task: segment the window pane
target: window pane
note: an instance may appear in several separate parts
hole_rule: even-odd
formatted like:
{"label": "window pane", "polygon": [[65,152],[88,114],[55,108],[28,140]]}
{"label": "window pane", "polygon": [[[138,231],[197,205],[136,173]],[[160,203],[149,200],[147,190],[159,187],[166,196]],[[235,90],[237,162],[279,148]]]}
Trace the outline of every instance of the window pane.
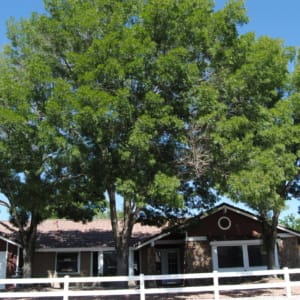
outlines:
{"label": "window pane", "polygon": [[178,257],[177,252],[169,252],[168,255],[168,274],[174,274],[178,273]]}
{"label": "window pane", "polygon": [[240,246],[222,246],[224,247],[219,247],[217,248],[218,254],[218,262],[219,268],[226,268],[239,267],[243,267],[243,254],[242,247]]}
{"label": "window pane", "polygon": [[116,275],[117,271],[117,268],[116,255],[115,251],[105,251],[103,254],[103,274],[106,276],[112,276]]}
{"label": "window pane", "polygon": [[57,269],[56,267],[57,272],[66,273],[71,273],[78,272],[78,253],[57,253]]}
{"label": "window pane", "polygon": [[250,267],[259,266],[265,266],[266,264],[266,255],[263,255],[262,252],[262,246],[260,245],[250,245],[252,246],[248,246],[248,250],[249,264]]}

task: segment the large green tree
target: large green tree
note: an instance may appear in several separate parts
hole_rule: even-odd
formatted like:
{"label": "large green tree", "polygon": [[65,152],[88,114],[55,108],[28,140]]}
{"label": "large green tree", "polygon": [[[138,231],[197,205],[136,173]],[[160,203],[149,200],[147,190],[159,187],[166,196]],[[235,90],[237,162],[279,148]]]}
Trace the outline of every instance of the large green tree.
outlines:
{"label": "large green tree", "polygon": [[[45,0],[46,15],[33,15],[30,19],[17,23],[12,22],[9,27],[9,35],[13,45],[7,52],[16,68],[33,55],[42,61],[42,69],[49,70],[51,79],[46,86],[49,91],[45,108],[46,118],[42,128],[48,144],[54,146],[56,152],[52,157],[56,162],[49,169],[53,174],[53,179],[59,177],[77,179],[81,184],[72,184],[82,199],[102,199],[105,194],[108,198],[114,239],[116,243],[118,274],[127,273],[129,239],[138,215],[146,205],[176,207],[182,205],[181,180],[191,180],[191,176],[181,176],[190,172],[190,164],[178,164],[178,159],[182,154],[191,157],[186,153],[190,146],[187,131],[191,134],[196,127],[205,146],[199,148],[200,155],[196,154],[197,167],[192,169],[199,175],[200,168],[198,159],[207,158],[209,138],[205,133],[214,123],[223,106],[217,101],[219,84],[210,84],[213,79],[224,81],[222,74],[229,74],[231,67],[228,52],[238,41],[237,25],[247,20],[241,1],[232,1],[222,10],[215,13],[213,0],[176,1],[172,0],[129,1],[103,0]],[[196,179],[194,187],[205,186],[207,191],[212,183],[211,177]],[[117,196],[122,198],[123,212],[121,219],[117,212]],[[32,79],[39,81],[38,75]],[[214,73],[220,73],[219,78]]]}
{"label": "large green tree", "polygon": [[[274,241],[273,229],[285,199],[295,187],[298,142],[295,110],[297,97],[283,100],[286,88],[288,52],[279,41],[266,38],[256,39],[252,33],[239,36],[237,26],[247,21],[242,1],[229,1],[223,10],[215,11],[212,0],[151,0],[147,1],[85,0],[45,0],[46,14],[34,16],[19,23],[10,22],[9,30],[11,45],[5,53],[18,74],[33,58],[47,75],[47,82],[37,73],[32,73],[29,82],[34,82],[37,90],[42,92],[44,101],[42,117],[38,127],[41,131],[43,152],[52,156],[48,168],[50,182],[68,182],[71,191],[66,198],[74,196],[83,203],[94,203],[107,197],[109,201],[111,220],[117,255],[118,274],[127,274],[129,241],[134,223],[145,206],[165,208],[178,207],[183,204],[183,195],[201,202],[208,196],[212,202],[212,189],[219,181],[219,190],[230,194],[234,199],[245,202],[260,212],[264,226],[264,238],[268,246],[267,237]],[[123,214],[117,214],[117,197],[122,198]],[[274,215],[272,228],[269,221],[270,211]],[[57,191],[63,190],[64,185],[57,187]],[[178,193],[181,188],[187,193]]]}
{"label": "large green tree", "polygon": [[101,208],[101,204],[95,200],[92,205],[87,201],[82,201],[78,189],[78,180],[67,178],[61,175],[61,165],[53,162],[58,154],[57,143],[49,142],[48,133],[43,125],[47,123],[46,106],[50,92],[49,69],[40,57],[32,53],[24,58],[3,54],[0,64],[0,191],[8,199],[0,200],[0,204],[8,208],[13,226],[2,223],[13,231],[17,232],[17,238],[23,249],[23,277],[31,277],[32,267],[32,257],[34,253],[37,234],[37,227],[40,222],[54,214],[72,217],[77,220],[87,220],[93,216],[95,207]]}
{"label": "large green tree", "polygon": [[288,66],[289,60],[293,58],[293,51],[283,45],[282,41],[264,37],[257,39],[252,35],[247,34],[241,38],[239,47],[247,47],[246,51],[240,51],[241,55],[235,54],[232,58],[232,62],[236,64],[236,70],[226,75],[226,79],[223,84],[224,94],[219,96],[224,105],[224,113],[216,125],[214,135],[217,168],[219,173],[220,190],[227,192],[232,199],[246,203],[250,207],[258,212],[262,222],[262,236],[267,254],[268,268],[275,268],[274,249],[276,242],[277,233],[276,229],[280,213],[285,207],[286,201],[294,197],[299,197],[299,158],[300,141],[299,112],[299,100],[296,96],[289,97],[290,81]]}
{"label": "large green tree", "polygon": [[48,158],[44,148],[40,143],[39,128],[41,107],[44,105],[44,97],[39,92],[31,78],[39,76],[39,81],[42,86],[47,72],[42,62],[35,61],[34,56],[31,62],[27,61],[27,73],[23,67],[16,68],[10,65],[11,60],[4,58],[1,60],[0,83],[0,129],[1,133],[0,142],[0,165],[1,163],[0,184],[1,192],[7,197],[8,201],[2,201],[1,204],[6,206],[9,210],[13,223],[19,230],[19,241],[23,248],[24,260],[23,273],[25,277],[31,277],[31,263],[36,237],[37,224],[48,214],[49,206],[49,202],[52,197],[53,192],[50,187],[47,179],[42,177],[44,170],[43,164]]}

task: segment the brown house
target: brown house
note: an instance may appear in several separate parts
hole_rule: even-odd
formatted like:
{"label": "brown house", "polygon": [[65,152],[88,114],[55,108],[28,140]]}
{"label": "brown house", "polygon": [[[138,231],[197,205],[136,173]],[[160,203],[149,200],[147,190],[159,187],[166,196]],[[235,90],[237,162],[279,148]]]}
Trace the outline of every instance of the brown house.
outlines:
{"label": "brown house", "polygon": [[[203,272],[209,272],[215,270],[229,271],[234,270],[257,270],[266,268],[265,255],[261,238],[261,224],[256,215],[227,204],[221,204],[213,209],[196,217],[187,219],[180,225],[161,229],[151,226],[135,225],[130,245],[129,267],[128,274],[161,274]],[[39,225],[37,247],[34,257],[33,266],[33,276],[59,276],[67,274],[76,276],[111,275],[116,274],[116,262],[110,220],[96,220],[85,224],[66,220],[47,220]],[[294,268],[300,265],[299,257],[300,233],[278,225],[278,237],[275,252],[276,266],[280,268],[285,266]],[[165,283],[174,283],[170,281]]]}

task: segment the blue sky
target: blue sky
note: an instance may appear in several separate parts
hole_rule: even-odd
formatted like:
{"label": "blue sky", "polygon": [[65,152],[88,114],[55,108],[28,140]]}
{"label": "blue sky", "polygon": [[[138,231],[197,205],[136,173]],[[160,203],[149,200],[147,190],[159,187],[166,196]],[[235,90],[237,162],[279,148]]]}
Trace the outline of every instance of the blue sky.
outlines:
{"label": "blue sky", "polygon": [[[275,38],[282,38],[287,46],[300,46],[300,20],[299,16],[300,8],[300,0],[245,0],[246,7],[250,22],[241,29],[241,32],[254,31],[257,36],[266,35]],[[6,32],[6,20],[12,16],[17,19],[30,16],[31,12],[43,12],[43,0],[0,0],[0,49],[7,41],[5,36]],[[291,213],[297,213],[299,202],[295,201],[289,203],[290,209],[284,214]],[[7,219],[7,214],[5,209],[0,207],[0,219]],[[226,2],[226,0],[215,0],[216,6],[217,8],[221,8]]]}

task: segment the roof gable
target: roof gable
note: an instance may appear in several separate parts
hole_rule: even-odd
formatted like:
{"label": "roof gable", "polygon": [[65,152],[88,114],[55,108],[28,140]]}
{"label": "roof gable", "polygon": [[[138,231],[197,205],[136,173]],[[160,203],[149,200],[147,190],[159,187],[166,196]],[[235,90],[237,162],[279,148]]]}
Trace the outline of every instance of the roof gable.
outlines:
{"label": "roof gable", "polygon": [[[231,205],[226,203],[221,203],[221,204],[197,216],[186,221],[185,224],[187,228],[200,221],[201,221],[202,225],[206,230],[207,232],[211,231],[209,229],[213,227],[223,234],[227,235],[231,235],[235,237],[239,236],[260,237],[261,233],[261,221],[258,216],[250,212],[240,208]],[[298,237],[300,237],[300,232],[293,230],[287,228],[281,225],[278,225],[277,228],[278,233],[288,233]],[[222,228],[222,224],[220,224],[220,217],[224,219],[228,218],[231,222],[230,228],[226,229]]]}
{"label": "roof gable", "polygon": [[185,225],[185,229],[187,236],[195,236],[193,237],[206,236],[210,240],[223,240],[227,239],[229,240],[251,238],[258,238],[261,234],[261,223],[255,216],[248,214],[226,205],[222,205],[206,213],[192,219],[188,220]]}
{"label": "roof gable", "polygon": [[[137,245],[136,247],[140,248],[146,245],[165,238],[170,239],[176,237],[181,233],[182,238],[186,238],[190,236],[199,237],[206,237],[211,240],[216,239],[243,239],[247,238],[252,239],[261,237],[261,222],[258,216],[250,212],[226,203],[221,203],[221,204],[197,216],[188,219],[183,222],[183,224],[177,225],[167,228],[157,235]],[[297,237],[300,237],[300,232],[286,228],[286,227],[279,225],[277,228],[279,234],[284,233],[290,234]],[[220,229],[220,221],[223,217],[228,218],[231,224],[227,230],[225,225],[222,230],[222,223]]]}

